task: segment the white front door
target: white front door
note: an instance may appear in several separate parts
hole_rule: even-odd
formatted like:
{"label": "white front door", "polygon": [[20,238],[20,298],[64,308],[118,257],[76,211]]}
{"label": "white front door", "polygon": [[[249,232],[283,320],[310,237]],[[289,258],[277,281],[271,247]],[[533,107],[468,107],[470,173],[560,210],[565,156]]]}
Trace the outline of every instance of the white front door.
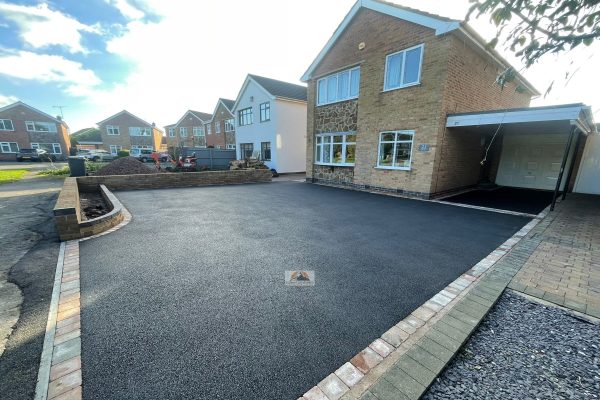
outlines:
{"label": "white front door", "polygon": [[[496,179],[498,185],[504,186],[551,190],[555,188],[566,145],[567,135],[543,135],[508,135],[504,137],[500,163]],[[563,187],[567,174],[566,170],[563,179]]]}
{"label": "white front door", "polygon": [[581,193],[596,194],[600,194],[600,135],[589,135],[587,139],[580,167],[574,189],[574,192]]}

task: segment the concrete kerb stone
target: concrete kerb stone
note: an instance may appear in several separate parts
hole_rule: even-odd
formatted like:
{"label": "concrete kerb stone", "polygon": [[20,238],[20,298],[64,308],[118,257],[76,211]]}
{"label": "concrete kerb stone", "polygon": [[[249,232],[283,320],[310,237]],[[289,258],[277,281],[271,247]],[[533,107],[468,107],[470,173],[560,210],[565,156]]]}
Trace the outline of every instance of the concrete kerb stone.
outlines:
{"label": "concrete kerb stone", "polygon": [[116,226],[104,232],[81,239],[61,242],[45,336],[35,394],[35,400],[69,399],[76,400],[82,398],[81,326],[80,305],[79,260],[79,242],[102,236],[121,228],[129,223],[133,217],[124,206],[122,207],[123,220]]}
{"label": "concrete kerb stone", "polygon": [[[380,340],[395,348],[387,354],[377,353],[380,358],[375,365],[360,371],[365,375],[361,379],[349,388],[350,389],[341,399],[383,398],[418,399],[425,391],[465,342],[483,318],[496,302],[518,268],[500,267],[502,263],[521,241],[525,237],[541,222],[548,213],[547,209],[539,214],[499,247],[401,321],[382,335]],[[363,359],[364,350],[350,361],[352,364]],[[373,350],[373,344],[366,349]]]}

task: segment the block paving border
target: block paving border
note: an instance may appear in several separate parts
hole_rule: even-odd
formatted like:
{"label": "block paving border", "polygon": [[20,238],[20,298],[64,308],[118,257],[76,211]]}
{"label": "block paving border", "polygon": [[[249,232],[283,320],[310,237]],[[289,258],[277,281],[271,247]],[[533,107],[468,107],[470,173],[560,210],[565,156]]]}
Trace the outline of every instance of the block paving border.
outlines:
{"label": "block paving border", "polygon": [[77,240],[73,240],[61,243],[47,325],[36,388],[35,400],[82,400],[81,328],[80,311],[80,275],[79,242],[102,236],[113,232],[128,224],[132,218],[130,213],[123,207],[123,221],[116,226],[106,231],[96,235]]}
{"label": "block paving border", "polygon": [[297,400],[388,400],[419,399],[454,356],[498,299],[520,267],[536,247],[527,241],[520,243],[548,214],[548,207],[490,254],[398,323],[343,365],[305,393]]}

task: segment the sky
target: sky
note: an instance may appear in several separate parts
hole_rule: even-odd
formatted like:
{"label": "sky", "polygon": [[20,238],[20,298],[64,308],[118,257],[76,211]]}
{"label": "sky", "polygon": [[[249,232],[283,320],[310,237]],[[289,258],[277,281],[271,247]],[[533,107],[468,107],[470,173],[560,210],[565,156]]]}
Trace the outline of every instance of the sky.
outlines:
{"label": "sky", "polygon": [[[64,0],[60,1],[0,0],[0,106],[20,100],[49,114],[60,115],[59,105],[72,132],[88,127],[124,109],[160,127],[177,122],[187,109],[212,113],[219,97],[235,99],[246,75],[250,73],[296,83],[331,36],[355,1],[351,0],[167,0]],[[555,80],[552,92],[531,102],[534,106],[582,102],[592,107],[596,121],[600,122],[600,93],[597,73],[600,69],[600,42],[560,56],[549,56],[522,73],[541,93]],[[456,19],[463,19],[469,6],[469,0],[393,0],[400,4]],[[494,29],[487,16],[469,22],[486,39],[493,37]],[[519,70],[523,66],[509,50],[500,46],[496,49]],[[570,79],[565,79],[566,71],[577,71]]]}

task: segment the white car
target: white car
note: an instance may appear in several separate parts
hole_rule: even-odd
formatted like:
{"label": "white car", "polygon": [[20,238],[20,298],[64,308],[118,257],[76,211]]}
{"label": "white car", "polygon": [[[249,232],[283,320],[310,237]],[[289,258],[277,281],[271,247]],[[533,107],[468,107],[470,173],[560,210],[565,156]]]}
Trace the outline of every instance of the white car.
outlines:
{"label": "white car", "polygon": [[82,158],[96,162],[99,161],[109,161],[114,160],[115,156],[109,152],[105,150],[80,150],[77,155],[78,158]]}
{"label": "white car", "polygon": [[146,162],[153,161],[152,156],[153,151],[154,150],[150,149],[132,148],[129,153],[130,157],[134,157],[143,162]]}

